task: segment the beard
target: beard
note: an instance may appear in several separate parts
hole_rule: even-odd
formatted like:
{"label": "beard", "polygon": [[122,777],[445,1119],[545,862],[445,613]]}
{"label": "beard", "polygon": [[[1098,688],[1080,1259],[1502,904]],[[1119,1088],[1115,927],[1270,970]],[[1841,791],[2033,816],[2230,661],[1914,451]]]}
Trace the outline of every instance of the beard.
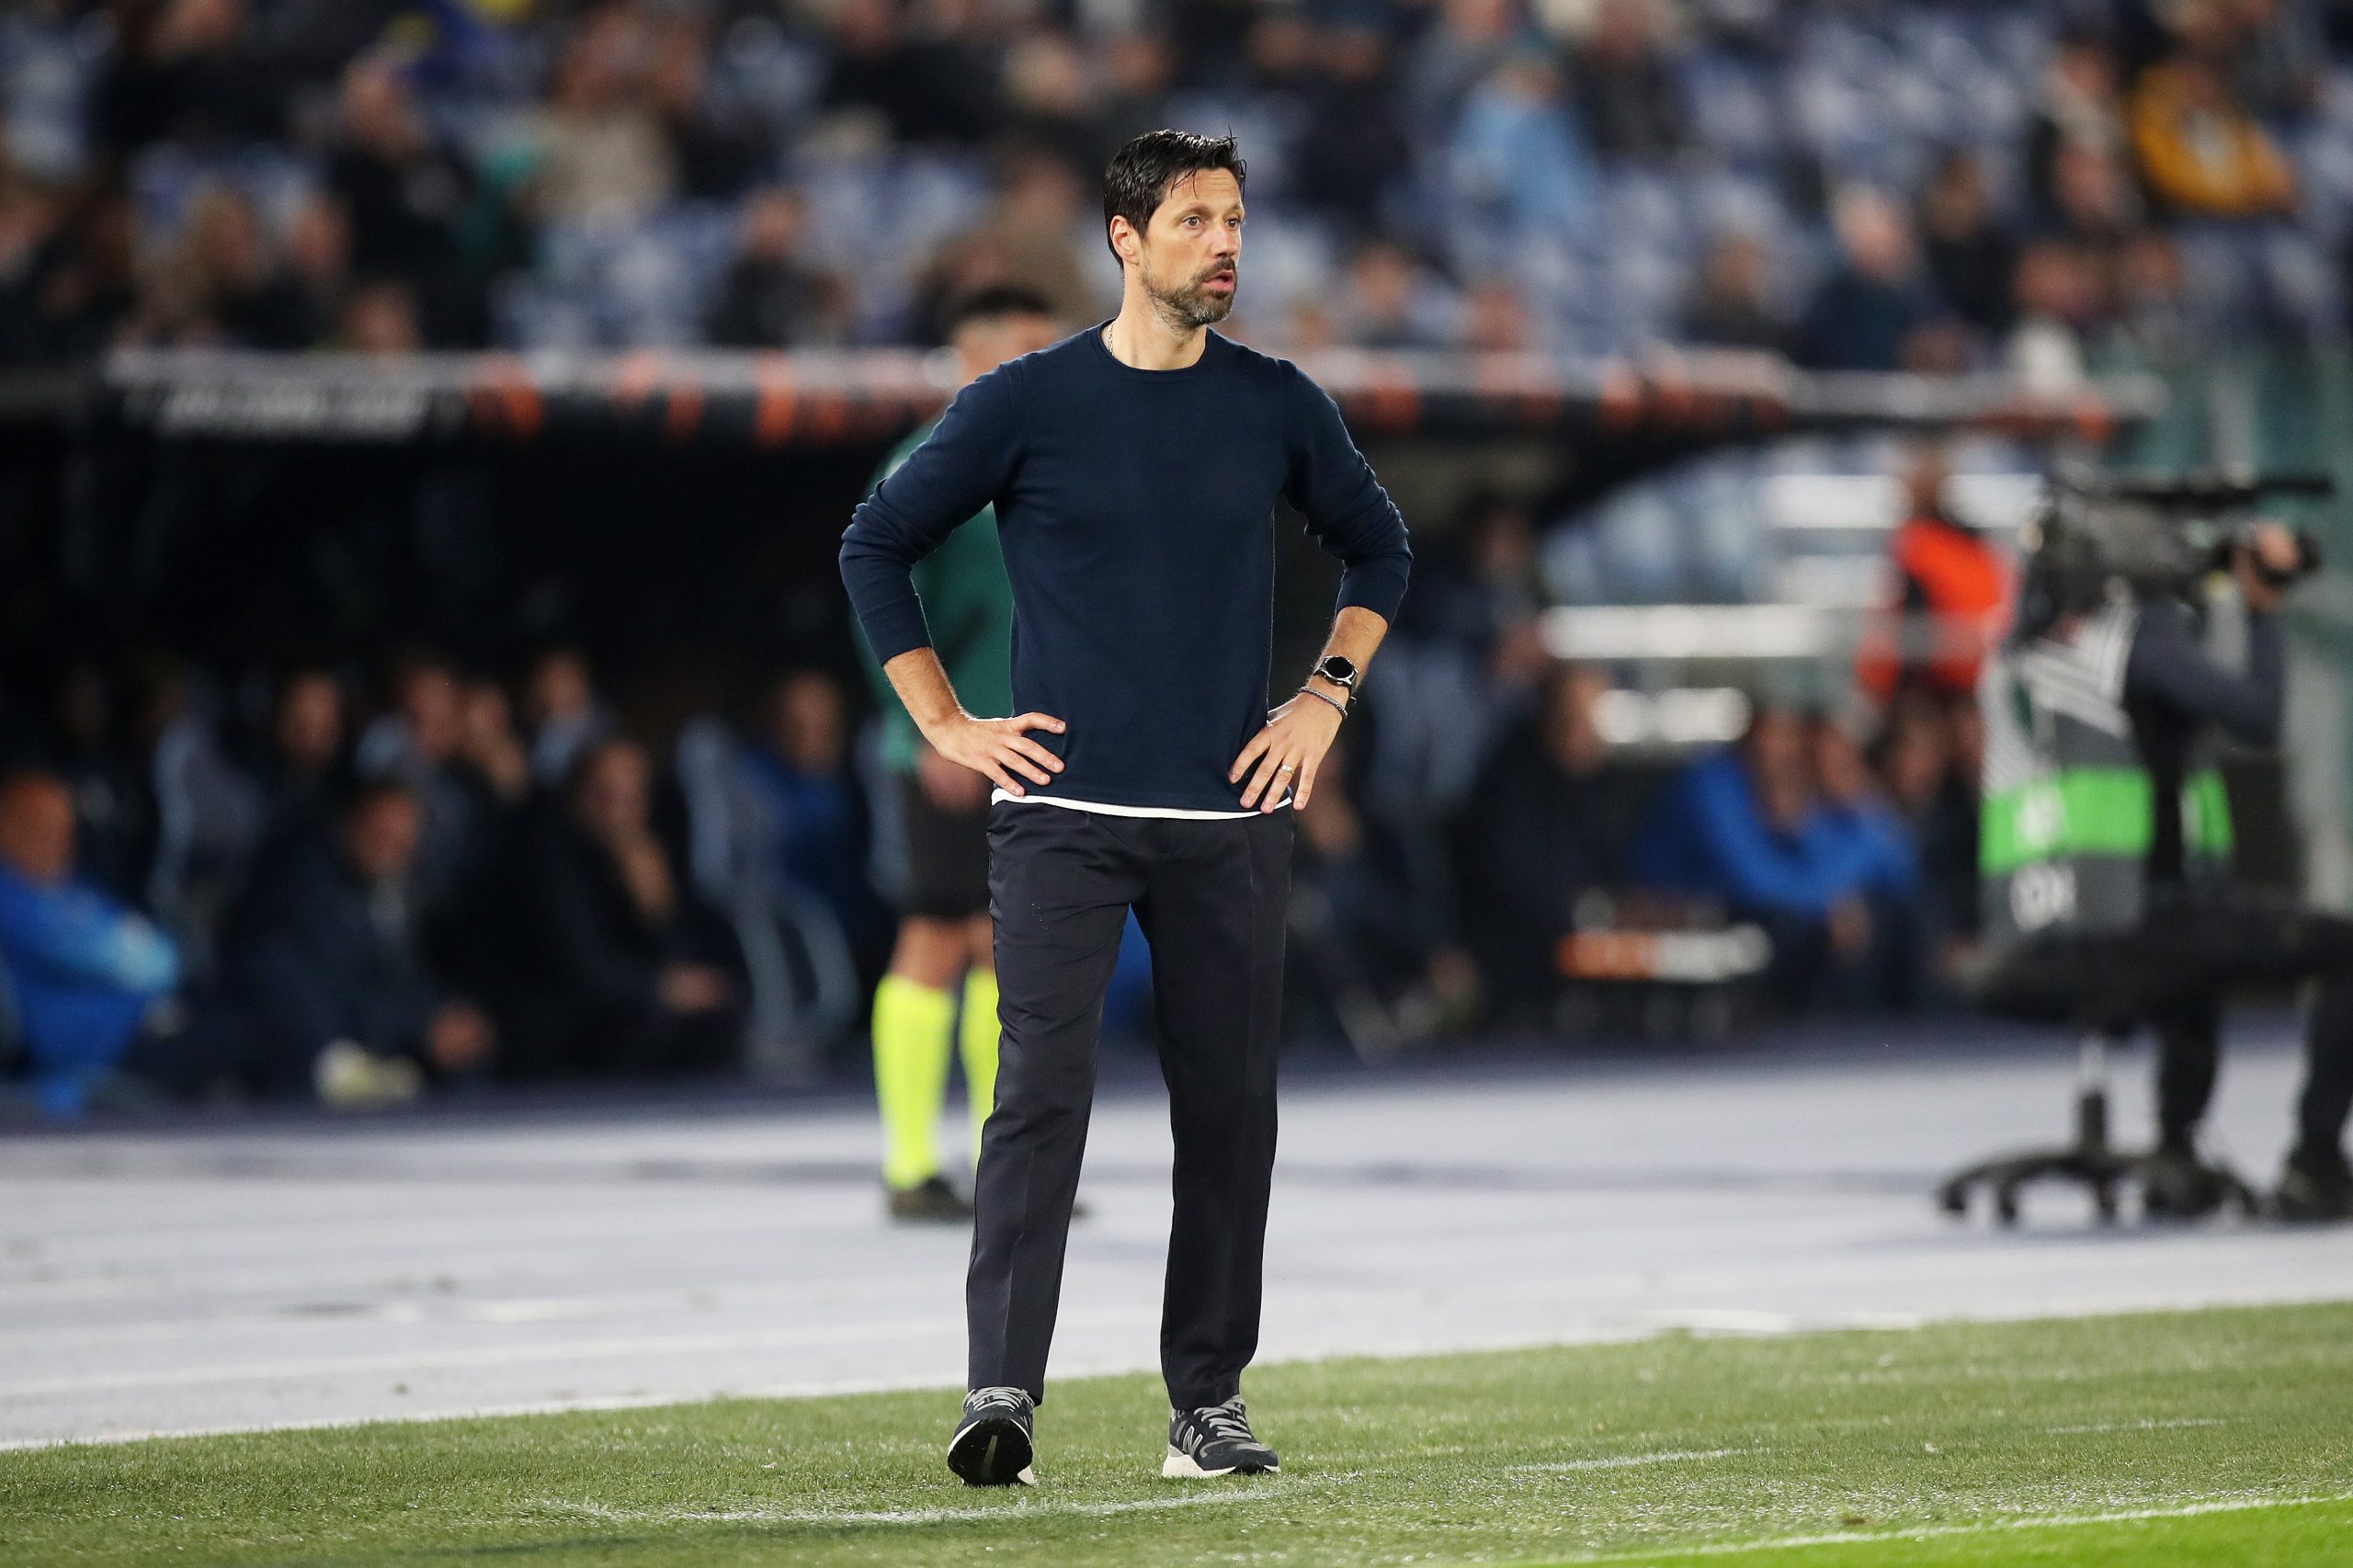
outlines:
{"label": "beard", "polygon": [[[1175,288],[1163,288],[1147,281],[1147,290],[1158,313],[1172,324],[1187,330],[1215,324],[1228,316],[1238,295],[1238,267],[1219,267]],[[1231,278],[1234,286],[1225,291],[1215,290],[1206,287],[1211,279],[1219,277]]]}

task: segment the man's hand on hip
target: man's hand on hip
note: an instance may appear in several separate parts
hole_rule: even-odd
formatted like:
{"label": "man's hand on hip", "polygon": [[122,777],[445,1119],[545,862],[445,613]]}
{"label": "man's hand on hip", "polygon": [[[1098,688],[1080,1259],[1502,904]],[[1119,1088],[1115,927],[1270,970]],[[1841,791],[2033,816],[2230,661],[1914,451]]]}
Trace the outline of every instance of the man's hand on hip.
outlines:
{"label": "man's hand on hip", "polygon": [[1229,781],[1239,781],[1247,774],[1250,780],[1242,796],[1242,805],[1267,812],[1278,809],[1288,785],[1296,808],[1307,805],[1317,769],[1340,728],[1344,713],[1333,700],[1303,691],[1272,711],[1267,725],[1246,744],[1229,771]]}
{"label": "man's hand on hip", "polygon": [[1061,734],[1066,727],[1062,720],[1032,711],[1006,719],[984,720],[961,713],[926,733],[926,738],[942,757],[984,776],[1015,798],[1027,795],[1022,779],[1043,785],[1063,769],[1063,762],[1026,734],[1032,728]]}

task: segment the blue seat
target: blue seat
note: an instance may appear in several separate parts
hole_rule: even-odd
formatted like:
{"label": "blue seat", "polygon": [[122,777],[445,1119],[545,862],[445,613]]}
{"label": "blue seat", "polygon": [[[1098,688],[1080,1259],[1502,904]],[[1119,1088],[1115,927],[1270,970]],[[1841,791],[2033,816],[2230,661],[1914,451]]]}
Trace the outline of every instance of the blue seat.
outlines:
{"label": "blue seat", "polygon": [[688,870],[699,895],[731,921],[745,962],[752,999],[743,1046],[745,1067],[762,1077],[801,1079],[818,1073],[825,1050],[849,1028],[862,1001],[854,960],[839,921],[821,898],[777,872],[777,846],[782,825],[745,774],[738,741],[722,720],[707,715],[688,722],[680,733],[674,761],[688,815]]}

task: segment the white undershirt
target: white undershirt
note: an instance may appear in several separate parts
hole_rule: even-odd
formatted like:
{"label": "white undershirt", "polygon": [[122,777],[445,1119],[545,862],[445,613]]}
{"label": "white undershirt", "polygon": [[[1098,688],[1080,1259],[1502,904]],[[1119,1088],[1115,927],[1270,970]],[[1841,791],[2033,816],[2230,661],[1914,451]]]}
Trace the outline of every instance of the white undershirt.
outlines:
{"label": "white undershirt", "polygon": [[[1263,813],[1255,810],[1231,811],[1153,807],[1091,801],[1039,795],[1016,797],[1000,788],[991,790],[991,802],[1041,803],[1074,810],[1118,816],[1195,820],[1222,820],[1250,818]],[[1291,802],[1288,790],[1278,802],[1278,809]]]}

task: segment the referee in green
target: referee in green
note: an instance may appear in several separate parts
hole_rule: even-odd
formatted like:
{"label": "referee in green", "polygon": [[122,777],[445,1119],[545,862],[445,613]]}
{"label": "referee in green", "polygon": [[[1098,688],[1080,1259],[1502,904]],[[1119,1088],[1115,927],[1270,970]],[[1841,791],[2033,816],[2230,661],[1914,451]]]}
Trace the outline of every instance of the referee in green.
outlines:
{"label": "referee in green", "polygon": [[[928,438],[855,513],[840,551],[843,577],[874,653],[932,748],[992,780],[990,889],[1002,1026],[995,1105],[983,1131],[967,1297],[970,1393],[949,1446],[949,1467],[974,1485],[1033,1482],[1033,1407],[1040,1401],[1091,1103],[1103,997],[1131,908],[1152,947],[1161,1062],[1171,1101],[1174,1203],[1160,1351],[1171,1408],[1162,1473],[1173,1477],[1273,1472],[1279,1460],[1248,1423],[1239,1381],[1256,1347],[1276,1116],[1276,1062],[1292,824],[1405,591],[1411,557],[1404,525],[1325,395],[1297,368],[1209,331],[1231,311],[1240,278],[1244,165],[1233,142],[1164,130],[1123,146],[1105,174],[1105,236],[1123,272],[1119,316],[995,369],[964,388]],[[968,712],[938,656],[912,570],[983,506],[994,505],[1013,597],[1013,718]],[[1287,499],[1345,569],[1324,655],[1269,709],[1277,504]]]}
{"label": "referee in green", "polygon": [[[926,742],[869,649],[867,661],[882,714],[882,754],[905,853],[894,898],[901,917],[892,960],[873,998],[871,1028],[875,1081],[884,1140],[886,1211],[898,1221],[969,1221],[972,1207],[944,1177],[938,1136],[951,1059],[961,1049],[975,1148],[993,1097],[998,1054],[997,992],[988,912],[987,778],[942,756]],[[1009,715],[1012,600],[993,510],[984,506],[914,569],[913,582],[931,621],[937,652],[961,699],[973,712]],[[954,308],[948,335],[962,386],[1016,356],[1045,347],[1058,335],[1049,305],[1030,290],[999,286],[976,292]],[[912,435],[886,461],[877,480],[886,479],[931,434],[928,426]]]}

